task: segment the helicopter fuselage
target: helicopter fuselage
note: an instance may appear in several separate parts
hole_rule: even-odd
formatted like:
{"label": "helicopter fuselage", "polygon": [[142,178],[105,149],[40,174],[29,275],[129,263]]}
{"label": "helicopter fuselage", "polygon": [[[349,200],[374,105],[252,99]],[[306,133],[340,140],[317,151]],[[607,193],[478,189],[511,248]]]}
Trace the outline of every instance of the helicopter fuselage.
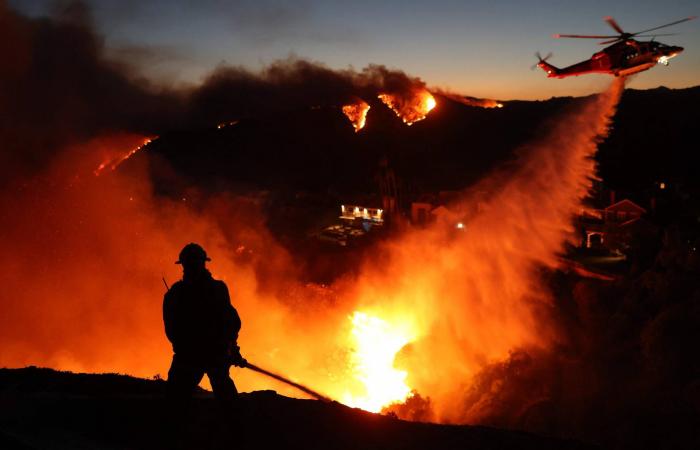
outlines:
{"label": "helicopter fuselage", "polygon": [[683,51],[682,47],[667,45],[653,40],[649,41],[639,41],[632,39],[628,39],[616,43],[596,53],[589,59],[564,68],[558,68],[544,61],[539,61],[538,66],[544,70],[549,78],[563,78],[591,73],[605,73],[617,76],[625,76],[647,70],[658,64],[668,65],[668,61]]}

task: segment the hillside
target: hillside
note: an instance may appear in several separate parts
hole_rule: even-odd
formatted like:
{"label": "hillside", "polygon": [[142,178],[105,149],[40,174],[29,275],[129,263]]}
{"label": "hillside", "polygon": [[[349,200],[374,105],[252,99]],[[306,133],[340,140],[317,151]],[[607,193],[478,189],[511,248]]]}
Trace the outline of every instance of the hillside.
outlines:
{"label": "hillside", "polygon": [[[368,113],[366,127],[357,134],[339,108],[325,107],[290,110],[252,117],[236,118],[236,124],[217,129],[215,125],[205,129],[182,129],[165,133],[148,147],[148,153],[153,159],[152,169],[161,190],[170,191],[192,184],[202,188],[219,189],[223,187],[280,191],[306,191],[314,193],[367,194],[377,190],[374,177],[381,161],[386,159],[398,176],[405,192],[410,193],[464,188],[480,178],[485,172],[514,157],[514,151],[521,145],[531,143],[547,131],[549,122],[584,98],[554,98],[544,101],[507,101],[504,108],[484,109],[463,105],[445,97],[438,96],[438,106],[422,121],[408,127],[376,100]],[[637,190],[661,179],[693,184],[697,183],[691,172],[697,158],[692,151],[695,141],[694,109],[700,100],[700,87],[683,89],[627,90],[624,94],[609,139],[601,145],[598,157],[601,174],[607,183],[618,190]]]}
{"label": "hillside", "polygon": [[[588,449],[593,447],[582,443],[484,427],[454,426],[407,422],[346,407],[337,403],[328,404],[313,400],[302,400],[283,397],[272,391],[260,391],[240,395],[241,408],[231,419],[232,424],[221,424],[217,417],[216,404],[206,393],[200,393],[194,405],[194,416],[185,432],[188,442],[185,448],[203,448],[368,449],[453,449],[457,448],[482,449]],[[75,374],[31,367],[22,369],[0,369],[0,447],[4,449],[114,449],[165,448],[169,429],[163,396],[165,385],[164,381],[137,379],[121,375]]]}

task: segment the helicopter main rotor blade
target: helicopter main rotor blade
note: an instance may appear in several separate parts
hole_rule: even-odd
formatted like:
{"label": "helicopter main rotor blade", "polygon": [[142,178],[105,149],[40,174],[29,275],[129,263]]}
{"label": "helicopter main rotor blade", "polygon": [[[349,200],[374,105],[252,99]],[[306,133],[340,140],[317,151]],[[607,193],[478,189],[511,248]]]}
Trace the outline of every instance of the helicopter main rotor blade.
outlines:
{"label": "helicopter main rotor blade", "polygon": [[667,33],[663,34],[657,34],[639,35],[634,35],[637,37],[649,37],[668,36],[673,36],[681,34],[679,33]]}
{"label": "helicopter main rotor blade", "polygon": [[652,28],[634,33],[633,36],[635,36],[644,33],[662,28],[668,27],[674,25],[695,19],[698,16],[691,16],[686,18],[679,20],[663,25]]}
{"label": "helicopter main rotor blade", "polygon": [[616,37],[616,38],[601,42],[599,42],[599,45],[603,45],[615,43],[621,41],[625,39],[618,37]]}
{"label": "helicopter main rotor blade", "polygon": [[619,36],[601,35],[583,35],[563,34],[555,34],[551,37],[558,38],[587,38],[598,39],[615,38],[619,38]]}
{"label": "helicopter main rotor blade", "polygon": [[610,16],[606,16],[603,20],[620,34],[625,34],[624,30],[623,30],[615,20],[615,19]]}

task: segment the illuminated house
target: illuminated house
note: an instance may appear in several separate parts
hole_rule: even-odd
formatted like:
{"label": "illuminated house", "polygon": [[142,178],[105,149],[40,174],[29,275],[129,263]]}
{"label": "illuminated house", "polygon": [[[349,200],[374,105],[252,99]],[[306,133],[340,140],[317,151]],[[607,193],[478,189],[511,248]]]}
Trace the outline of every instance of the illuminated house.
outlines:
{"label": "illuminated house", "polygon": [[341,223],[337,223],[329,226],[322,230],[317,236],[319,240],[333,243],[343,247],[352,245],[365,236],[375,227],[383,225],[383,210],[379,208],[374,208],[357,205],[341,205]]}
{"label": "illuminated house", "polygon": [[625,199],[614,203],[603,209],[588,209],[582,212],[578,219],[582,238],[581,246],[585,248],[596,249],[619,250],[627,246],[627,242],[631,237],[632,231],[641,227],[645,229],[650,228],[642,217],[647,211],[629,199]]}
{"label": "illuminated house", "polygon": [[341,205],[341,212],[340,219],[351,222],[360,221],[368,221],[376,225],[380,225],[384,222],[383,217],[383,210],[379,208],[374,208],[355,205]]}

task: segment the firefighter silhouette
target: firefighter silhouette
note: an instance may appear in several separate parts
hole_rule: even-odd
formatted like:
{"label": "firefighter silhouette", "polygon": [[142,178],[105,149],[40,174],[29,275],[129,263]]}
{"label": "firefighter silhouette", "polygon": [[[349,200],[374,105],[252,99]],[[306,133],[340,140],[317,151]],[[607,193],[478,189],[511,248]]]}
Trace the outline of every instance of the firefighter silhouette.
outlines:
{"label": "firefighter silhouette", "polygon": [[221,400],[229,400],[237,397],[237,390],[233,381],[229,375],[229,368],[233,364],[244,368],[247,363],[240,354],[237,339],[241,326],[241,321],[237,312],[231,303],[227,286],[223,281],[214,279],[206,267],[206,262],[211,260],[199,244],[190,243],[183,248],[176,263],[182,265],[183,277],[170,288],[165,295],[163,303],[163,318],[167,337],[172,344],[174,354],[168,374],[167,385],[168,396],[172,399],[186,400],[190,398],[205,374],[209,378],[215,397]]}

